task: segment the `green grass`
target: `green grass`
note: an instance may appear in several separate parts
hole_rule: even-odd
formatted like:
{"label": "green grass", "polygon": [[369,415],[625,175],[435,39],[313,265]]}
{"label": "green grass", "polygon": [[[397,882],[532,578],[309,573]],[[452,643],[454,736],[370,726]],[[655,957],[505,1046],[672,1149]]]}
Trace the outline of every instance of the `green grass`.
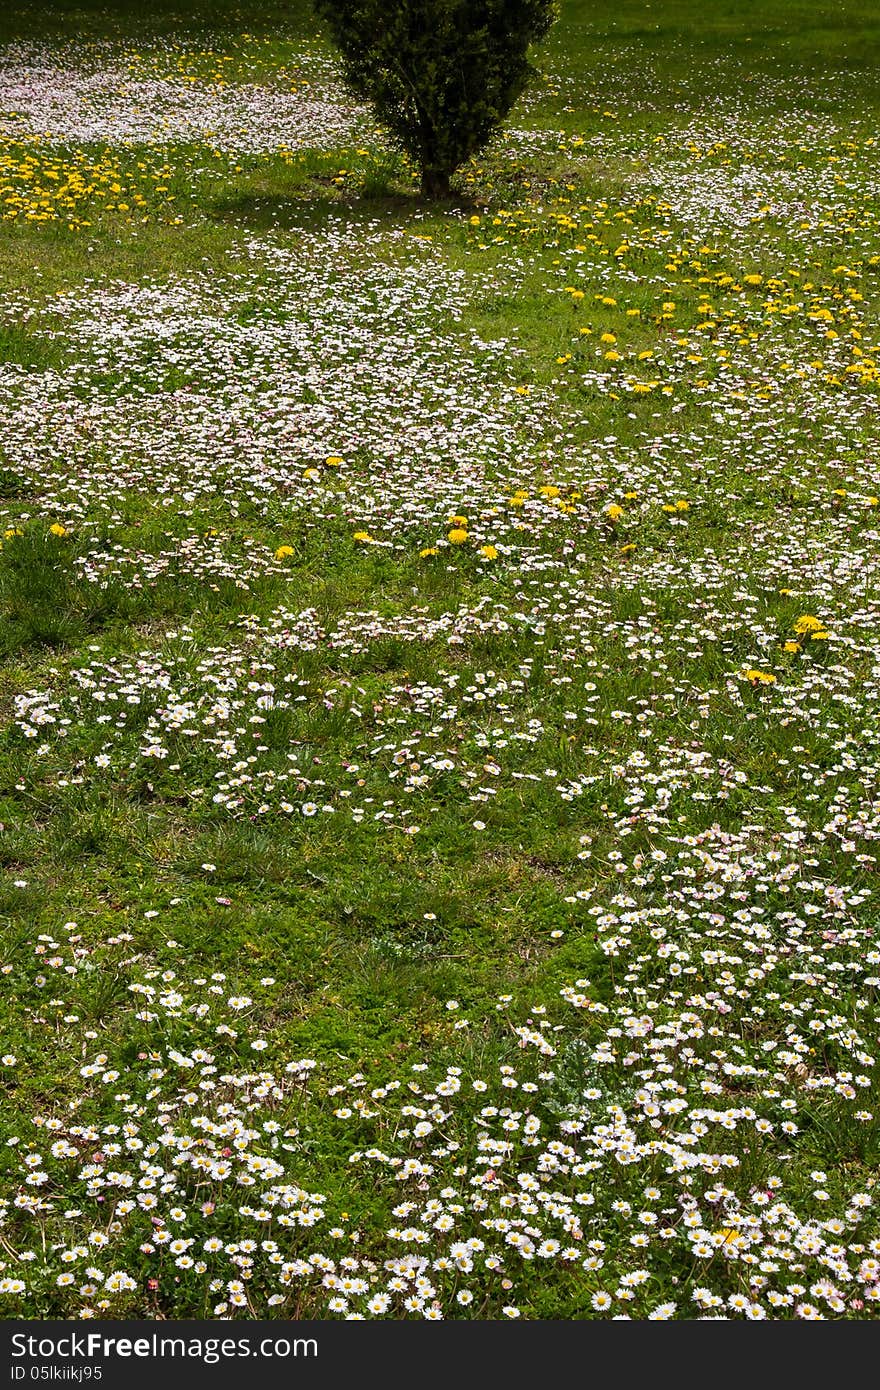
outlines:
{"label": "green grass", "polygon": [[[852,1196],[875,1187],[877,1078],[867,1035],[875,1017],[876,661],[876,395],[879,212],[874,188],[880,25],[872,4],[571,0],[538,57],[543,76],[511,124],[540,146],[494,147],[460,173],[456,208],[425,205],[404,162],[373,136],[351,149],[209,156],[198,144],[79,151],[145,200],[136,211],[96,198],[56,221],[2,224],[0,381],[9,420],[28,419],[0,457],[0,842],[4,1044],[4,1189],[46,1202],[8,1208],[5,1279],[28,1284],[13,1310],[32,1316],[333,1316],[327,1293],[305,1278],[278,1304],[275,1261],[261,1262],[228,1302],[242,1250],[195,1271],[152,1244],[149,1208],[129,1214],[86,1166],[112,1125],[135,1124],[157,1165],[165,1134],[189,1135],[173,1192],[187,1237],[235,1242],[268,1235],[232,1182],[185,1166],[186,1155],[225,1146],[185,1117],[234,1115],[328,1214],[315,1230],[271,1222],[285,1258],[356,1251],[374,1294],[383,1262],[416,1249],[388,1230],[433,1220],[425,1202],[458,1203],[454,1239],[481,1238],[499,1267],[439,1269],[432,1295],[446,1316],[602,1317],[614,1281],[646,1268],[614,1311],[695,1313],[694,1288],[758,1303],[768,1315],[868,1316],[873,1279],[854,1272],[877,1246],[876,1218]],[[304,5],[12,6],[0,40],[60,44],[65,65],[143,49],[152,71],[213,79],[278,88],[328,53]],[[488,424],[465,473],[437,484],[429,448],[403,433],[422,400],[407,373],[414,339],[438,379],[475,393]],[[353,412],[363,390],[401,429],[393,461],[370,443],[371,411],[338,476],[325,467],[323,374],[346,351]],[[168,299],[141,347],[111,295],[95,311],[108,336],[79,327],[96,290],[188,291],[206,323],[204,344],[167,347]],[[579,1154],[538,1174],[569,1223],[527,1209],[537,1149],[489,1150],[484,1103],[532,1114]],[[259,335],[311,322],[324,247],[344,345],[330,316],[307,383],[274,376]],[[466,1082],[432,1135],[434,1171],[421,1189],[366,1151],[425,1161],[428,1150],[402,1106],[451,1068]],[[258,489],[247,472],[255,437],[266,454],[312,429],[317,478],[307,494],[291,443],[288,481]],[[523,1261],[497,1226],[516,1208],[578,1256]],[[113,1237],[101,1274],[61,1284],[58,1253],[100,1227]],[[846,1256],[771,1255],[776,1225],[808,1240],[831,1217]],[[732,1124],[651,1118],[645,1086],[696,1109],[738,1111]],[[603,1159],[613,1123],[638,1133],[639,1162]],[[210,482],[188,472],[206,419],[217,443]],[[220,397],[213,334],[244,363]],[[495,558],[444,540],[456,510]],[[502,1175],[483,1209],[470,1206],[486,1152]],[[714,1246],[692,1255],[684,1215],[692,1198]],[[755,1263],[731,1256],[730,1234],[760,1227]],[[778,1190],[795,1215],[769,1221],[757,1195]],[[751,189],[770,207],[740,227],[734,214]],[[275,643],[308,610],[320,637]],[[275,250],[301,258],[293,286],[270,263]],[[47,723],[26,730],[33,692],[46,692]],[[306,1056],[320,1064],[309,1087],[283,1065]],[[265,1067],[287,1079],[267,1096],[248,1075]],[[454,286],[425,329],[421,297]],[[46,1182],[26,1185],[20,1159],[33,1149]],[[726,193],[716,225],[704,231],[701,203]],[[544,1029],[557,1055],[524,1041],[515,1028]],[[163,423],[136,448],[128,417]],[[168,484],[152,471],[151,445],[177,470]],[[79,1154],[53,1153],[48,1116]],[[829,628],[830,638],[798,634],[805,612]],[[492,443],[493,412],[509,397],[501,446]],[[807,1291],[822,1278],[843,1283],[844,1298]],[[102,1289],[110,1270],[129,1270],[134,1285]],[[648,1140],[704,1157],[691,1168]],[[76,146],[40,151],[72,168]],[[410,299],[382,299],[411,275]],[[193,708],[162,724],[169,702]]]}

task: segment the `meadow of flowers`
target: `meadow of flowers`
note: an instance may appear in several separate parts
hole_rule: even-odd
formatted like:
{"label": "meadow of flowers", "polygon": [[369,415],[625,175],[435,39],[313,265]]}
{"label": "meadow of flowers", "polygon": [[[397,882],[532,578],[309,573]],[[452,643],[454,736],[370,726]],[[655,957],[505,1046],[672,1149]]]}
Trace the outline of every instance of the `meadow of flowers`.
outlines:
{"label": "meadow of flowers", "polygon": [[567,0],[532,89],[486,156],[462,171],[457,207],[420,203],[413,172],[348,96],[303,4],[280,19],[97,17],[87,33],[19,19],[0,61],[0,858],[0,1085],[0,1317],[869,1319],[880,1304],[878,1084],[880,697],[880,187],[877,180],[878,32],[857,0],[806,34],[767,6],[768,37],[706,3],[689,29],[666,0],[649,35],[636,4]]}

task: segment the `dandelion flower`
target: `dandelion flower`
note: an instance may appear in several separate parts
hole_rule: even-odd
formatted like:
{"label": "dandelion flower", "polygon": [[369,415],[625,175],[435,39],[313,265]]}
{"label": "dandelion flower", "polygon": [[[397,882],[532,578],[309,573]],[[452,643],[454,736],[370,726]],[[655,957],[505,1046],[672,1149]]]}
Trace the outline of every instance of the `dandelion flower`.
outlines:
{"label": "dandelion flower", "polygon": [[823,630],[823,622],[811,614],[804,614],[797,618],[794,624],[794,631],[798,634],[811,634]]}

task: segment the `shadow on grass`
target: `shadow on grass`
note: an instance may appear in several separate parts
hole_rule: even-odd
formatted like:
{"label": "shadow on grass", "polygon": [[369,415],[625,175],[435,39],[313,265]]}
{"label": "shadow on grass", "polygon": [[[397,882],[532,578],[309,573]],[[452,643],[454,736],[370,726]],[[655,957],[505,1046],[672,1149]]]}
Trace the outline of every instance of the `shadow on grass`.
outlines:
{"label": "shadow on grass", "polygon": [[314,38],[314,27],[309,6],[282,0],[154,0],[147,6],[132,0],[17,0],[13,0],[0,16],[0,42],[12,42],[37,36],[44,41],[68,37],[125,40],[157,35],[198,34],[218,40],[239,38],[244,32],[269,36],[282,42]]}
{"label": "shadow on grass", "polygon": [[381,224],[393,227],[430,216],[440,216],[456,211],[469,212],[482,205],[470,195],[462,193],[449,200],[428,200],[417,192],[385,191],[344,192],[334,196],[322,191],[330,180],[312,178],[306,183],[297,185],[289,191],[250,192],[214,201],[208,208],[208,214],[214,221],[237,224],[254,231],[289,230],[321,230],[329,224],[342,220],[354,227]]}
{"label": "shadow on grass", "polygon": [[35,531],[6,538],[0,568],[0,657],[17,656],[32,648],[64,649],[76,646],[104,628],[162,619],[199,611],[205,617],[218,612],[226,623],[253,603],[253,591],[240,589],[231,579],[208,589],[185,574],[170,574],[142,587],[134,587],[122,577],[112,576],[98,582],[89,579],[76,565],[77,553],[68,538],[60,539]]}

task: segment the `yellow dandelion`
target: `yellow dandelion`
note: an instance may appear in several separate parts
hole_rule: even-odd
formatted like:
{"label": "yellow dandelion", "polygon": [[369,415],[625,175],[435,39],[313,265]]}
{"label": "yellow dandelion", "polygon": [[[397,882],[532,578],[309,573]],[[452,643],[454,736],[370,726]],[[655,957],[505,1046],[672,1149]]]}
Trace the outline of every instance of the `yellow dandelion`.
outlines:
{"label": "yellow dandelion", "polygon": [[713,1234],[717,1237],[721,1238],[724,1244],[729,1245],[740,1245],[744,1243],[744,1237],[742,1233],[733,1228],[723,1228]]}
{"label": "yellow dandelion", "polygon": [[823,629],[823,622],[811,614],[805,614],[798,617],[794,624],[794,631],[798,634],[812,634]]}
{"label": "yellow dandelion", "polygon": [[53,523],[49,529],[51,534],[58,537],[62,537],[68,534],[67,529],[59,523]]}
{"label": "yellow dandelion", "polygon": [[450,543],[454,545],[459,545],[465,543],[468,539],[468,531],[462,527],[456,527],[447,532],[447,538]]}
{"label": "yellow dandelion", "polygon": [[277,548],[275,552],[275,558],[278,560],[282,560],[293,555],[294,551],[292,546],[284,544]]}
{"label": "yellow dandelion", "polygon": [[624,509],[620,505],[612,503],[605,508],[605,513],[609,519],[613,522],[617,520],[624,515]]}
{"label": "yellow dandelion", "polygon": [[771,673],[761,671],[753,668],[749,668],[742,672],[742,678],[749,680],[752,684],[759,685],[768,685],[776,683],[776,676]]}
{"label": "yellow dandelion", "polygon": [[498,558],[499,553],[496,547],[491,544],[487,544],[480,547],[478,553],[485,558],[489,560],[494,560]]}

